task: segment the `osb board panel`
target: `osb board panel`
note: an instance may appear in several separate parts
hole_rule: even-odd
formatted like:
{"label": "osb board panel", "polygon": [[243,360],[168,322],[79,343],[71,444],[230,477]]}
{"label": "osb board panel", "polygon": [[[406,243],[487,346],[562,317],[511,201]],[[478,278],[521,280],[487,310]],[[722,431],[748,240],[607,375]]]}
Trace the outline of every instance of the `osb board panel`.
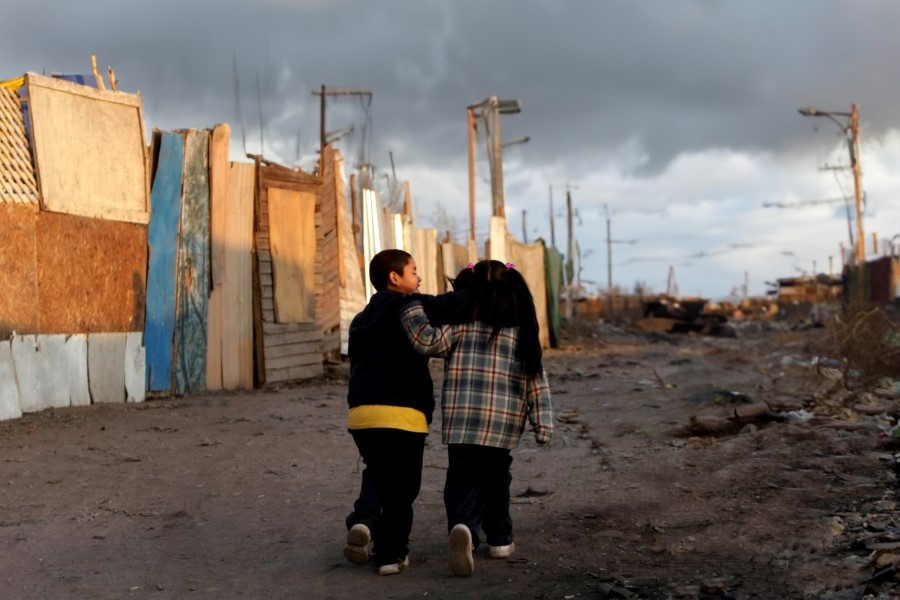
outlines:
{"label": "osb board panel", "polygon": [[5,88],[0,88],[0,203],[5,202],[24,203],[38,206],[38,193],[31,152],[24,124],[24,120],[17,93]]}
{"label": "osb board panel", "polygon": [[507,242],[509,261],[515,264],[515,268],[520,271],[527,284],[534,299],[536,314],[539,326],[539,337],[542,348],[548,348],[550,343],[546,283],[546,272],[544,264],[544,245],[542,241],[532,244],[525,244],[517,241],[510,235]]}
{"label": "osb board panel", "polygon": [[143,329],[147,262],[147,229],[143,225],[45,212],[41,212],[37,218],[35,259],[37,276],[40,333],[70,333],[125,332]]}
{"label": "osb board panel", "polygon": [[43,208],[50,211],[146,224],[149,220],[149,189],[147,153],[140,96],[110,91],[103,91],[58,79],[28,73],[26,80],[37,170]]}
{"label": "osb board panel", "polygon": [[0,205],[0,339],[8,339],[11,332],[28,333],[36,333],[39,329],[39,312],[36,265],[36,224],[39,214],[35,208],[22,205]]}

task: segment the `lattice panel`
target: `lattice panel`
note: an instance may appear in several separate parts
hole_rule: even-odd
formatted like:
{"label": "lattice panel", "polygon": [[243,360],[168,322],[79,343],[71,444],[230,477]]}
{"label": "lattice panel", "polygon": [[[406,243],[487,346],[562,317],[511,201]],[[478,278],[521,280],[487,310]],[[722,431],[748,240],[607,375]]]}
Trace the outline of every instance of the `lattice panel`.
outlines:
{"label": "lattice panel", "polygon": [[7,203],[11,202],[38,205],[39,199],[31,154],[24,125],[23,117],[16,92],[0,87],[0,203]]}

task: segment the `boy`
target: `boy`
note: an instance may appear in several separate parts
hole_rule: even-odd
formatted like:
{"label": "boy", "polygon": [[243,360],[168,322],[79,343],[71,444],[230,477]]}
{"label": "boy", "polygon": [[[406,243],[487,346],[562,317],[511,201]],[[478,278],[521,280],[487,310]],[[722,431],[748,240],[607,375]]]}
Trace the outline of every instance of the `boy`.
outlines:
{"label": "boy", "polygon": [[369,559],[369,544],[374,540],[373,554],[380,575],[396,574],[408,567],[408,542],[413,520],[413,503],[420,490],[425,438],[428,433],[434,407],[433,386],[427,358],[414,350],[399,319],[398,311],[418,289],[420,281],[412,255],[398,249],[389,249],[374,255],[369,266],[369,277],[376,291],[365,309],[354,318],[350,326],[348,352],[350,363],[348,428],[365,463],[359,496],[346,520],[348,535],[343,555],[352,562],[365,565]]}

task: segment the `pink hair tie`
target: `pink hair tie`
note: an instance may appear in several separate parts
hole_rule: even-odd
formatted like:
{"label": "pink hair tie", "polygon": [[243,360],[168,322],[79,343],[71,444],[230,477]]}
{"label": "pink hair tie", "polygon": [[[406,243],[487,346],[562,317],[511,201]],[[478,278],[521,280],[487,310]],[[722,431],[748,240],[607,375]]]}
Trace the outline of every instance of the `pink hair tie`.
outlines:
{"label": "pink hair tie", "polygon": [[507,262],[505,265],[507,270],[515,269],[516,267],[516,265],[515,264],[511,262]]}
{"label": "pink hair tie", "polygon": [[470,262],[467,265],[467,269],[474,272],[474,264]]}

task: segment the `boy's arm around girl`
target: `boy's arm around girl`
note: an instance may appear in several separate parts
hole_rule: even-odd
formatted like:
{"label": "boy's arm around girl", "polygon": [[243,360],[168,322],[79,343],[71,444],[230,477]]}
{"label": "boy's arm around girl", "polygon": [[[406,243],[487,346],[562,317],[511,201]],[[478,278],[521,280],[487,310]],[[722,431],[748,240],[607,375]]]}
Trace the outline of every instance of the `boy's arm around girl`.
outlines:
{"label": "boy's arm around girl", "polygon": [[[417,352],[423,355],[433,357],[449,358],[453,352],[461,352],[456,338],[459,328],[451,325],[431,326],[422,303],[419,299],[414,299],[399,310],[400,319],[412,345]],[[552,437],[554,426],[554,417],[549,387],[544,370],[539,375],[529,378],[522,376],[524,380],[523,399],[525,403],[525,411],[538,445],[543,446],[548,445]],[[479,371],[485,373],[498,369],[508,369],[509,365],[501,364],[479,364]],[[484,386],[489,389],[493,386]]]}

